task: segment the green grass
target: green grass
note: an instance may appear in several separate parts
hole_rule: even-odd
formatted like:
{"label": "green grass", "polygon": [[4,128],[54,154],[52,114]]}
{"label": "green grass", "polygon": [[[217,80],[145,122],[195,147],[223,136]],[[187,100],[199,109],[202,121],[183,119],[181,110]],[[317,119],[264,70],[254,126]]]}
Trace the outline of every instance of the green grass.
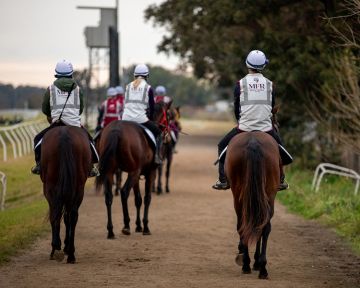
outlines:
{"label": "green grass", "polygon": [[326,176],[322,182],[318,192],[312,191],[311,186],[313,172],[293,168],[287,172],[287,180],[290,184],[289,190],[278,193],[277,199],[288,207],[290,211],[294,212],[303,216],[308,219],[316,219],[329,226],[335,228],[338,234],[342,236],[349,241],[356,252],[360,254],[360,193],[354,196],[354,191],[355,185],[352,180],[332,175]]}
{"label": "green grass", "polygon": [[15,254],[18,250],[28,247],[34,240],[38,236],[49,229],[49,225],[46,219],[48,208],[46,200],[42,195],[42,183],[39,177],[31,174],[30,171],[31,166],[34,165],[33,155],[10,160],[6,162],[0,162],[0,170],[6,174],[7,178],[7,193],[5,203],[5,210],[0,212],[0,264],[8,261],[10,256]]}

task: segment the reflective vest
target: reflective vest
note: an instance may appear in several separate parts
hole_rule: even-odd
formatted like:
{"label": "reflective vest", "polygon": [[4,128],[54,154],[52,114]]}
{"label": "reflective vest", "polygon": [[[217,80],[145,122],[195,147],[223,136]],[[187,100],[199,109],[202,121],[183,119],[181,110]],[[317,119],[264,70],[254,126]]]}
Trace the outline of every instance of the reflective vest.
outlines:
{"label": "reflective vest", "polygon": [[122,118],[123,120],[134,121],[138,123],[145,123],[149,120],[146,114],[146,110],[148,107],[149,98],[148,94],[151,86],[143,79],[142,79],[140,84],[136,87],[134,87],[134,82],[129,83],[126,88],[124,106],[124,110]]}
{"label": "reflective vest", "polygon": [[[81,127],[80,106],[80,90],[78,86],[72,90],[70,95],[67,101],[66,100],[68,96],[68,91],[63,91],[53,84],[53,85],[49,86],[50,96],[50,102],[52,123],[58,120],[61,113],[63,111],[61,118],[61,121],[68,125],[72,126],[76,126]],[[66,103],[65,109],[64,107],[65,101]]]}
{"label": "reflective vest", "polygon": [[171,98],[168,96],[160,95],[158,95],[154,97],[155,104],[156,103],[162,102],[167,103],[171,102]]}
{"label": "reflective vest", "polygon": [[110,122],[121,119],[120,112],[121,114],[122,107],[120,103],[120,101],[118,101],[117,97],[111,97],[107,99],[106,99],[103,104],[104,111],[104,115],[101,123],[101,127],[103,127],[107,126]]}
{"label": "reflective vest", "polygon": [[240,117],[238,123],[238,128],[243,131],[252,131],[256,130],[261,131],[268,131],[272,130],[272,82],[266,78],[260,73],[256,73],[247,75],[239,81],[240,87],[240,108],[241,106]]}

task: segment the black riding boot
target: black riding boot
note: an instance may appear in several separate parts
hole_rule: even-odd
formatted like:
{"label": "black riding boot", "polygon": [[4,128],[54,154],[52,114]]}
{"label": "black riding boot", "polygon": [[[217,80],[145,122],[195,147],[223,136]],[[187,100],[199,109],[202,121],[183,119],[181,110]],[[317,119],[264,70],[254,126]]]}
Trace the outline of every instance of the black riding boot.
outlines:
{"label": "black riding boot", "polygon": [[[41,148],[39,144],[38,148],[37,146],[34,152],[35,154],[35,158],[36,164],[35,166],[31,168],[31,173],[33,174],[40,175],[40,161],[41,155],[40,157]],[[36,144],[35,145],[36,147]]]}
{"label": "black riding boot", "polygon": [[288,183],[285,180],[285,176],[283,168],[283,166],[281,166],[280,169],[280,184],[278,190],[279,191],[288,189],[289,187]]}
{"label": "black riding boot", "polygon": [[154,157],[154,163],[159,165],[162,164],[161,154],[162,140],[162,135],[159,135],[156,139],[156,149]]}
{"label": "black riding boot", "polygon": [[213,189],[220,190],[226,190],[230,188],[230,184],[229,186],[225,173],[224,168],[224,163],[225,162],[221,161],[218,163],[219,167],[219,179],[212,187]]}

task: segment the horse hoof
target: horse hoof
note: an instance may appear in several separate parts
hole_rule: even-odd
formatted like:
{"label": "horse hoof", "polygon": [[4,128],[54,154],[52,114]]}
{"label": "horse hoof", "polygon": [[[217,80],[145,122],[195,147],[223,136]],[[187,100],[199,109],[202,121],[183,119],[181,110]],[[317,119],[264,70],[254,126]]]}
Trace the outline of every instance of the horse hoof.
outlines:
{"label": "horse hoof", "polygon": [[250,267],[244,268],[243,266],[242,270],[243,274],[251,274],[251,268]]}
{"label": "horse hoof", "polygon": [[122,231],[123,234],[126,235],[130,235],[131,233],[129,228],[123,228]]}
{"label": "horse hoof", "polygon": [[55,260],[58,262],[64,261],[63,260],[65,256],[64,252],[60,250],[55,250],[53,254],[50,257],[51,260]]}
{"label": "horse hoof", "polygon": [[108,232],[107,240],[108,239],[114,239],[115,237],[114,233],[112,231]]}
{"label": "horse hoof", "polygon": [[264,279],[265,280],[269,279],[268,274],[268,273],[264,274],[259,274],[259,278],[258,276],[259,279]]}
{"label": "horse hoof", "polygon": [[243,264],[243,254],[238,254],[235,259],[236,264],[240,266],[244,265]]}
{"label": "horse hoof", "polygon": [[70,264],[75,264],[76,262],[76,261],[75,257],[68,257],[67,259],[67,263]]}
{"label": "horse hoof", "polygon": [[143,230],[141,226],[137,227],[136,227],[135,231],[136,233],[140,233],[144,231]]}
{"label": "horse hoof", "polygon": [[166,193],[170,193],[170,189],[167,188],[166,191]]}
{"label": "horse hoof", "polygon": [[149,229],[144,229],[143,234],[144,235],[151,235],[151,233]]}

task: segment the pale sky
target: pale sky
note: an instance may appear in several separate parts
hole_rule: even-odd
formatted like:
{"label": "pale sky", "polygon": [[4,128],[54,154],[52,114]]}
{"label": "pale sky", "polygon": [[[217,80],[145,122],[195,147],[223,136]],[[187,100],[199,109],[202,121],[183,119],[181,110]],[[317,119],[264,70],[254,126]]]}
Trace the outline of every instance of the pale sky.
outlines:
{"label": "pale sky", "polygon": [[[85,10],[75,8],[79,6],[94,6],[115,7],[115,0],[0,0],[0,83],[9,83],[15,85],[22,85],[27,84],[32,85],[47,86],[53,81],[54,69],[56,62],[61,59],[71,60],[75,69],[81,69],[88,66],[88,50],[85,44],[84,26],[98,26],[100,19],[100,12],[96,10]],[[163,2],[165,0],[119,0],[119,20],[121,65],[126,66],[139,63],[147,63],[161,65],[172,70],[178,65],[178,58],[173,56],[169,58],[163,53],[157,53],[157,44],[161,41],[164,29],[158,27],[154,28],[151,21],[145,23],[143,11],[151,4]]]}

